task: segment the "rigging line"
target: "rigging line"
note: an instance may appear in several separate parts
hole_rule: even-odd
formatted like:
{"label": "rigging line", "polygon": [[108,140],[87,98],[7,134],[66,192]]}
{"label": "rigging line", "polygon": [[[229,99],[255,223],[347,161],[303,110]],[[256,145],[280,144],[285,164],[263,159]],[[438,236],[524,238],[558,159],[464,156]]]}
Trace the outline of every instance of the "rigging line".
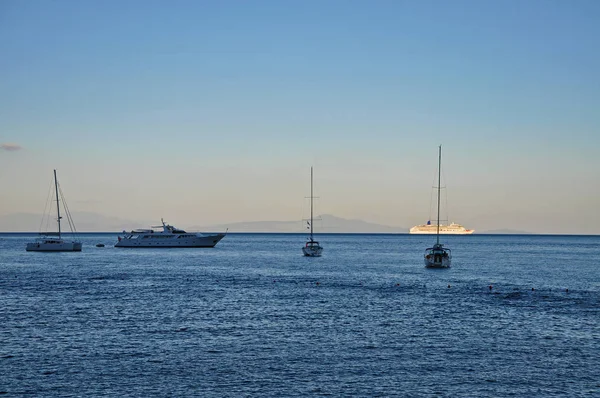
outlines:
{"label": "rigging line", "polygon": [[429,209],[428,220],[432,220],[432,217],[431,217],[433,209],[433,204],[434,190],[435,186],[436,174],[438,173],[434,173],[433,181],[432,184],[432,188],[430,192],[430,204]]}
{"label": "rigging line", "polygon": [[[52,208],[53,199],[55,192],[55,187],[53,179],[52,179],[50,183],[51,185],[49,192],[51,196],[48,198],[47,205],[51,206]],[[48,207],[48,211],[45,215],[45,230],[46,234],[49,231],[50,227],[51,217],[52,219],[50,207],[49,209]]]}
{"label": "rigging line", "polygon": [[[306,222],[311,220],[310,219],[310,214],[306,217],[304,216],[305,212],[310,213],[309,210],[306,210],[307,208],[310,209],[310,206],[307,206],[307,202],[309,202],[310,198],[310,196],[306,196],[308,197],[304,197],[301,214],[301,232],[304,233],[308,230],[306,227],[307,226]],[[318,225],[322,228],[319,230],[323,231],[322,226],[323,226],[323,222],[322,215],[319,214],[318,216],[313,216],[313,223],[319,220],[319,224]],[[320,199],[319,197],[315,196],[312,198],[316,199]],[[315,207],[317,206],[312,206]],[[316,225],[318,224],[313,224]]]}
{"label": "rigging line", "polygon": [[[45,232],[48,232],[49,228],[50,221],[51,215],[51,210],[48,209],[48,212],[44,214],[43,218],[43,222],[45,222]],[[48,203],[51,207],[51,205],[53,201],[51,197],[48,198]],[[51,187],[50,192],[51,195],[54,195],[54,187]],[[53,181],[52,184],[53,186]]]}
{"label": "rigging line", "polygon": [[76,234],[77,233],[76,228],[66,201],[61,187],[59,183],[59,188],[61,199],[62,199],[66,214],[67,214],[67,219],[72,232],[72,233]]}
{"label": "rigging line", "polygon": [[[67,214],[67,220],[72,233],[76,233],[75,228],[72,218],[68,209],[67,205],[65,205],[65,211]],[[61,196],[63,199],[64,202],[64,197],[61,191]]]}
{"label": "rigging line", "polygon": [[[48,206],[48,204],[50,200],[50,196],[52,192],[52,182],[54,181],[51,181],[48,190],[47,198],[46,199],[44,211],[42,216],[39,228],[39,232],[41,233],[45,218]],[[46,231],[48,226],[46,223]]]}
{"label": "rigging line", "polygon": [[[65,207],[68,217],[69,226],[70,226],[72,233],[76,235],[77,233],[77,231],[72,217],[69,209],[68,208],[68,204],[67,206],[65,202]],[[63,199],[64,202],[64,197],[61,192],[61,196]]]}
{"label": "rigging line", "polygon": [[73,232],[73,230],[69,214],[67,205],[65,201],[61,186],[60,185],[58,182],[59,195],[63,202],[63,206],[65,214],[65,217],[67,221],[70,228],[71,232]]}
{"label": "rigging line", "polygon": [[[72,217],[69,210],[67,206],[65,206],[65,210],[67,214],[67,219],[72,233],[76,236],[77,234],[76,228]],[[63,199],[64,201],[64,197],[61,192],[61,196]]]}
{"label": "rigging line", "polygon": [[300,219],[300,223],[301,227],[300,230],[303,235],[306,231],[306,223],[305,225],[306,218],[305,220],[304,215],[306,200],[304,199],[303,198],[302,203]]}
{"label": "rigging line", "polygon": [[450,222],[448,203],[448,191],[444,169],[442,169],[442,176],[445,183],[444,185],[445,195],[446,216],[446,221],[449,226]]}
{"label": "rigging line", "polygon": [[[50,224],[52,220],[51,210],[49,209],[47,214],[46,217],[46,224],[45,231],[48,232],[50,228]],[[51,206],[54,200],[52,197],[49,199],[49,203]],[[52,189],[52,195],[56,194],[55,193],[55,189],[53,187]],[[55,221],[57,222],[57,218]]]}

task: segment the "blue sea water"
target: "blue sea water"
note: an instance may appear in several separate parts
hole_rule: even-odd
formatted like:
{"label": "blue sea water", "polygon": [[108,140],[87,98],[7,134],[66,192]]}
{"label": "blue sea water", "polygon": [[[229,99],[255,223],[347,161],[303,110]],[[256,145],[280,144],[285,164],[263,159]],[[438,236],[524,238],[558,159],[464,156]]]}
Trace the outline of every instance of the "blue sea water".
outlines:
{"label": "blue sea water", "polygon": [[0,392],[9,396],[346,396],[427,396],[456,397],[600,396],[600,236],[506,236],[482,235],[442,237],[453,252],[453,267],[445,270],[424,269],[422,254],[435,237],[406,235],[319,235],[325,250],[322,258],[306,258],[300,255],[305,236],[282,234],[230,234],[213,249],[114,249],[117,234],[84,234],[82,253],[28,253],[24,246],[33,236],[0,234]]}

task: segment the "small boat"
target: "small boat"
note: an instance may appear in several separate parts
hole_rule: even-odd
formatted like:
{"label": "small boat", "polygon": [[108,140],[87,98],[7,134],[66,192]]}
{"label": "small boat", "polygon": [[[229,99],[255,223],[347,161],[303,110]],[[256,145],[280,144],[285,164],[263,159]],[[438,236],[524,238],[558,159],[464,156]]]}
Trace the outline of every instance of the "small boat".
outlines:
{"label": "small boat", "polygon": [[82,242],[75,240],[62,239],[60,204],[59,193],[63,200],[63,204],[68,223],[71,229],[72,234],[76,234],[74,223],[71,216],[63,196],[57,179],[56,170],[54,170],[54,184],[57,207],[57,216],[58,232],[51,232],[39,233],[43,236],[26,245],[26,251],[53,252],[74,252],[82,250]]}
{"label": "small boat", "polygon": [[439,219],[440,215],[440,200],[441,178],[441,144],[439,147],[438,174],[437,199],[437,224],[436,243],[431,247],[426,249],[424,256],[425,268],[450,268],[452,255],[450,248],[444,248],[442,244],[439,243],[440,227]]}
{"label": "small boat", "polygon": [[310,221],[307,221],[308,225],[308,228],[310,228],[310,236],[308,241],[302,249],[304,256],[311,257],[320,257],[322,254],[323,248],[318,242],[314,240],[313,229],[313,175],[313,169],[311,166],[311,186],[310,207],[311,211],[310,216]]}
{"label": "small boat", "polygon": [[[162,226],[153,226],[152,229],[135,229],[128,233],[123,230],[124,236],[119,236],[115,247],[128,248],[212,248],[222,239],[226,236],[226,233],[210,234],[194,233],[190,233],[167,224],[161,218]],[[154,228],[162,228],[162,231],[155,231]]]}
{"label": "small boat", "polygon": [[105,247],[105,245],[101,243],[97,243],[99,244],[96,244],[96,247],[102,248],[100,247]]}

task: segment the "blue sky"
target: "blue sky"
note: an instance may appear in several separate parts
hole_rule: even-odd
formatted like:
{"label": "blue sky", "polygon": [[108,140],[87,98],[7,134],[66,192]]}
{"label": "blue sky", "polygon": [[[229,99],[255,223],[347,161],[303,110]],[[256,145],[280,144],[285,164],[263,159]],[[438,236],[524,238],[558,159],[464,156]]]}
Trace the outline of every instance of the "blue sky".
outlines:
{"label": "blue sky", "polygon": [[6,1],[0,2],[0,143],[20,144],[22,151],[0,151],[0,183],[10,190],[2,190],[0,214],[42,211],[52,167],[58,169],[72,208],[133,219],[165,218],[195,225],[236,221],[301,219],[309,166],[315,165],[320,212],[406,227],[428,219],[437,145],[442,144],[450,217],[474,229],[513,228],[537,232],[600,233],[598,172],[600,141],[600,52],[600,3],[593,1],[258,1],[254,2],[142,1]]}

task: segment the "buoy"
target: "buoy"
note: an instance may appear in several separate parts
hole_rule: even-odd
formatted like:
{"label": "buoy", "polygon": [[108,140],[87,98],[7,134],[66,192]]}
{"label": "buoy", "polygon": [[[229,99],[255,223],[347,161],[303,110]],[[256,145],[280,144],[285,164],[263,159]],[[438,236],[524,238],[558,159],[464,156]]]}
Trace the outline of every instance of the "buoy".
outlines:
{"label": "buoy", "polygon": [[396,286],[400,286],[400,284],[398,283],[396,283]]}
{"label": "buoy", "polygon": [[450,288],[451,288],[451,285],[449,283],[447,287]]}
{"label": "buoy", "polygon": [[532,286],[531,290],[534,291],[535,290]]}
{"label": "buoy", "polygon": [[489,290],[492,290],[493,286],[491,285],[489,285]]}

